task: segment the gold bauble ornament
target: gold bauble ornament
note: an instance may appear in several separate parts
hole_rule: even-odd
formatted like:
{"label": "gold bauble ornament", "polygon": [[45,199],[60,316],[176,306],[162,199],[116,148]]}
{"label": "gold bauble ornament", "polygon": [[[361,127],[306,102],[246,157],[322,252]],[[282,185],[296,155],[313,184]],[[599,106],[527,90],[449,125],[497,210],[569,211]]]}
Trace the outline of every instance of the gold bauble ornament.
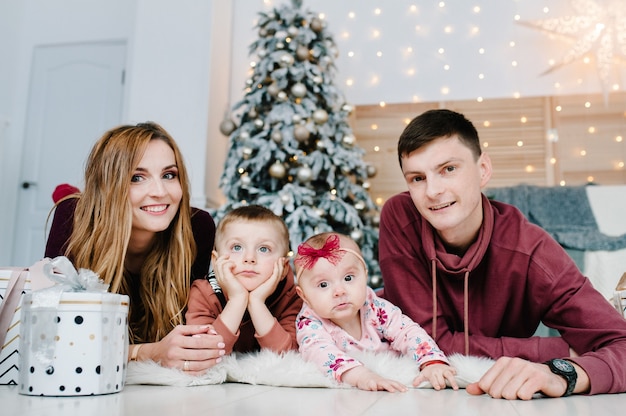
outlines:
{"label": "gold bauble ornament", "polygon": [[312,19],[310,23],[310,27],[314,32],[318,33],[322,31],[323,29],[323,24],[322,20],[316,17]]}
{"label": "gold bauble ornament", "polygon": [[281,143],[283,139],[283,138],[282,134],[280,130],[276,130],[271,133],[271,139],[276,143]]}
{"label": "gold bauble ornament", "polygon": [[286,173],[286,169],[284,165],[278,161],[275,162],[275,163],[270,166],[269,171],[270,176],[274,178],[281,179],[285,177]]}
{"label": "gold bauble ornament", "polygon": [[344,147],[349,148],[353,147],[356,141],[356,140],[355,136],[351,134],[346,134],[348,135],[344,135],[342,139],[342,144]]}
{"label": "gold bauble ornament", "polygon": [[313,112],[313,113],[312,117],[315,123],[320,124],[324,124],[328,119],[328,113],[323,109],[318,109]]}
{"label": "gold bauble ornament", "polygon": [[299,45],[296,50],[296,58],[301,61],[304,61],[309,59],[310,53],[309,48],[303,45]]}
{"label": "gold bauble ornament", "polygon": [[294,128],[294,136],[297,141],[301,143],[302,143],[306,142],[309,138],[310,137],[310,133],[308,129],[304,126],[300,125]]}

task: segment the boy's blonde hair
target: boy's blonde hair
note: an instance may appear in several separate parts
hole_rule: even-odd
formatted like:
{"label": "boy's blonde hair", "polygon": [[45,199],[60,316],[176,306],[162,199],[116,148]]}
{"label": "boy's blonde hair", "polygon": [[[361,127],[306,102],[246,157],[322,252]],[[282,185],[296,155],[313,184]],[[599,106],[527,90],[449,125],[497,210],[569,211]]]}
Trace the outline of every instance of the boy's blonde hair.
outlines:
{"label": "boy's blonde hair", "polygon": [[272,223],[279,229],[282,239],[278,242],[283,246],[285,255],[290,251],[290,243],[289,232],[284,220],[269,209],[260,205],[245,205],[234,209],[228,212],[219,222],[216,229],[215,242],[217,248],[223,236],[226,228],[229,224],[240,221]]}

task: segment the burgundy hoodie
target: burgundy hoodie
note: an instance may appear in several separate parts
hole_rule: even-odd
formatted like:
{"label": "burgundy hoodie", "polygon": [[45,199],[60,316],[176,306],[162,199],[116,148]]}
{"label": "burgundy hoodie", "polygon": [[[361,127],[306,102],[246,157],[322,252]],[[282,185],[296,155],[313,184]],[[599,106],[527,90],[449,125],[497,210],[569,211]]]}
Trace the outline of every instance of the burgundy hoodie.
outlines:
{"label": "burgundy hoodie", "polygon": [[[626,321],[602,295],[595,290],[563,248],[542,229],[530,223],[515,206],[483,198],[484,221],[477,238],[462,257],[448,253],[432,227],[417,211],[407,191],[390,198],[382,208],[380,226],[379,257],[384,283],[384,296],[427,330],[446,354],[459,353],[496,358],[503,356],[519,357],[535,362],[543,362],[549,359],[569,357],[569,346],[582,356],[572,359],[588,373],[591,383],[591,394],[626,392]],[[559,331],[561,337],[541,337],[533,336],[540,322]]]}

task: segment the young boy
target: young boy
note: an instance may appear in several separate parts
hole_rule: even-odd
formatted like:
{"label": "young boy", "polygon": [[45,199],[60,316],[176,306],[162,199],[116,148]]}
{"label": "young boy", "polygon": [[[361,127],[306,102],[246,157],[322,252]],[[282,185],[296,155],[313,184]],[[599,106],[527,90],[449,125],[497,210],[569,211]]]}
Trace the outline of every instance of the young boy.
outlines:
{"label": "young boy", "polygon": [[211,324],[216,333],[224,337],[225,353],[259,351],[262,347],[278,352],[297,349],[295,334],[295,318],[303,303],[295,292],[293,274],[286,257],[289,250],[289,233],[284,221],[270,210],[258,205],[250,205],[237,208],[226,214],[218,224],[215,237],[215,249],[211,255],[215,276],[194,281],[190,290],[186,322],[190,324]]}
{"label": "young boy", "polygon": [[305,301],[297,319],[297,338],[303,358],[318,365],[321,371],[341,382],[349,384],[363,390],[407,391],[407,387],[397,381],[385,378],[369,370],[361,363],[350,356],[350,351],[393,351],[412,356],[420,366],[420,373],[413,381],[414,387],[428,380],[436,390],[446,388],[446,379],[454,389],[459,389],[454,377],[456,370],[448,365],[448,360],[427,333],[392,304],[376,296],[373,290],[367,286],[367,269],[358,245],[348,237],[337,233],[323,233],[312,237],[299,246],[295,263],[297,274],[296,292]]}

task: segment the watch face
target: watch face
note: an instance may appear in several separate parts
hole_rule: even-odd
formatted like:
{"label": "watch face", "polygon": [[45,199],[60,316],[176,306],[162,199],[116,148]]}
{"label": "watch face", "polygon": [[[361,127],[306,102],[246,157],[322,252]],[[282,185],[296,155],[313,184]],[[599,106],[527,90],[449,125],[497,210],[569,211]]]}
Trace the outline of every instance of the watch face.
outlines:
{"label": "watch face", "polygon": [[569,363],[567,361],[561,360],[554,360],[553,363],[555,367],[564,372],[570,372],[573,370],[573,366]]}

